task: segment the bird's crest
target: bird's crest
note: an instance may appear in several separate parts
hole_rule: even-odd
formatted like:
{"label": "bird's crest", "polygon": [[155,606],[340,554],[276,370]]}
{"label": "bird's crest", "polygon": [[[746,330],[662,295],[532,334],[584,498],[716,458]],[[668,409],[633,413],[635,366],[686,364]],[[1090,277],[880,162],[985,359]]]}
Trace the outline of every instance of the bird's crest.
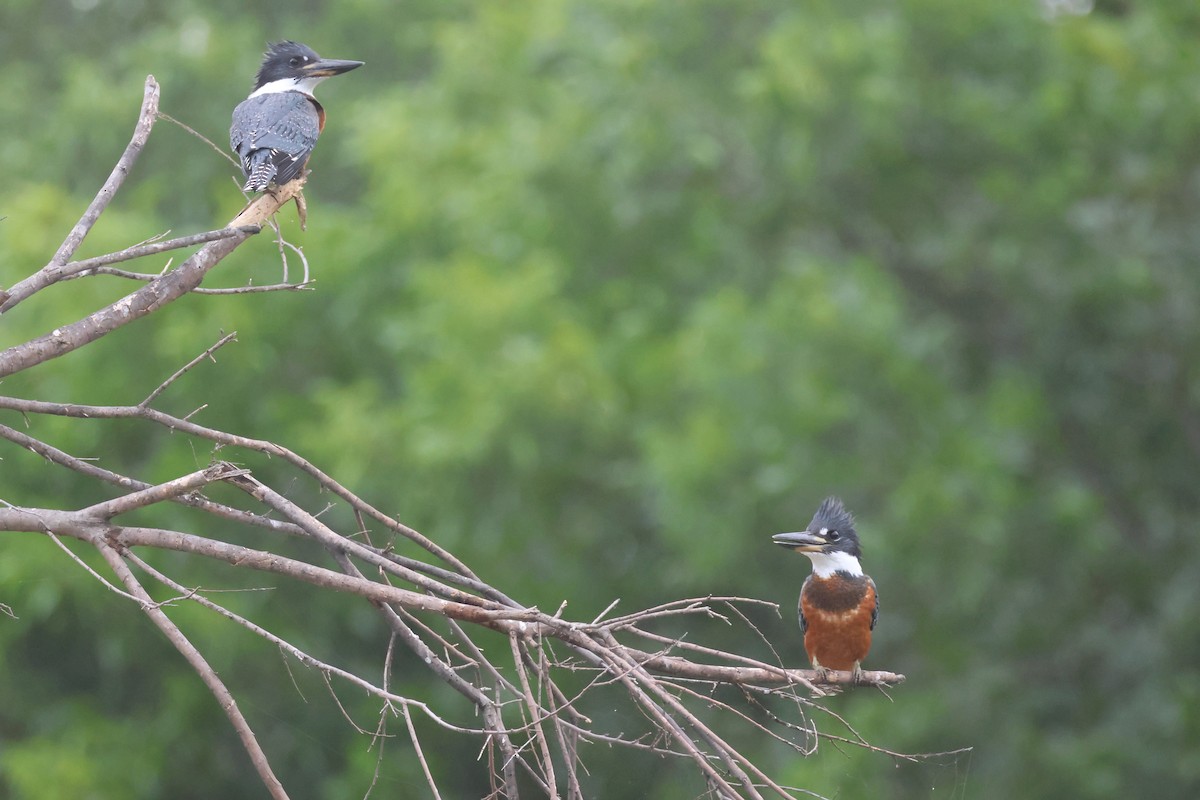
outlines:
{"label": "bird's crest", "polygon": [[[290,66],[294,67],[318,61],[320,57],[310,48],[304,44],[288,40],[270,43],[264,55],[260,67],[255,77],[254,88],[257,89],[274,80],[285,77],[284,70]],[[294,59],[296,64],[290,64]]]}
{"label": "bird's crest", "polygon": [[822,528],[838,531],[844,533],[856,533],[854,526],[854,519],[852,515],[845,507],[842,501],[837,496],[830,496],[823,501],[816,512],[809,526],[809,530],[813,532],[820,532]]}
{"label": "bird's crest", "polygon": [[311,48],[301,43],[289,40],[284,40],[276,42],[269,43],[263,57],[264,61],[273,59],[297,57],[307,57],[314,60],[317,56]]}

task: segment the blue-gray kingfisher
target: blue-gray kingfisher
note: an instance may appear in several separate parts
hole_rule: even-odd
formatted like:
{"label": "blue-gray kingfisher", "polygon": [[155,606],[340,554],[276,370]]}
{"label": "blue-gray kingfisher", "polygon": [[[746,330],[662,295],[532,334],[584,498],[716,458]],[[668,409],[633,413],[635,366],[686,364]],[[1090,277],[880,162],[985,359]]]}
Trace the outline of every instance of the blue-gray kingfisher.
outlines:
{"label": "blue-gray kingfisher", "polygon": [[358,68],[364,62],[347,60],[323,59],[309,47],[293,41],[284,41],[270,45],[260,66],[250,95],[234,109],[230,133],[230,146],[239,156],[246,178],[244,191],[261,192],[271,185],[281,186],[300,176],[325,124],[325,111],[313,95],[313,88],[326,78]]}

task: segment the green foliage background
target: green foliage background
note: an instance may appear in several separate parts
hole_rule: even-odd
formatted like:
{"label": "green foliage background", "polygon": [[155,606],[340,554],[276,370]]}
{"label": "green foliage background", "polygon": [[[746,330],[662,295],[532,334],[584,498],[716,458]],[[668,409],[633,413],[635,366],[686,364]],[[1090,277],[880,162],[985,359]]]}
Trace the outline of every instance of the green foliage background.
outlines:
{"label": "green foliage background", "polygon": [[[312,163],[307,234],[282,215],[315,269],[315,292],[223,298],[192,296],[77,353],[6,381],[0,392],[63,401],[132,404],[227,330],[240,341],[170,390],[163,407],[182,414],[205,402],[201,422],[289,445],[380,507],[450,548],[513,596],[588,619],[618,596],[625,611],[692,594],[738,593],[792,605],[807,564],[773,550],[768,534],[803,525],[823,495],[838,492],[855,511],[884,607],[870,664],[910,676],[891,698],[860,691],[831,704],[876,745],[910,753],[974,746],[972,755],[915,765],[829,745],[807,760],[751,738],[742,744],[787,781],[830,797],[1191,798],[1200,793],[1200,560],[1196,532],[1200,466],[1200,341],[1196,211],[1200,206],[1200,10],[1191,1],[1102,2],[1086,17],[1047,14],[1048,2],[711,0],[665,3],[642,0],[190,2],[11,0],[0,10],[0,166],[0,284],[8,286],[46,262],[127,143],[147,72],[163,84],[162,109],[221,143],[266,41],[289,37],[368,66],[320,87],[330,122]],[[0,796],[19,798],[263,797],[221,713],[181,660],[140,616],[37,536],[0,536],[0,597],[19,619],[0,618]],[[295,798],[361,796],[377,756],[343,719],[315,676],[285,668],[261,642],[193,608],[172,613],[214,656]],[[176,235],[217,227],[241,207],[229,164],[174,126],[160,121],[140,164],[79,255],[110,252],[170,228]],[[377,674],[381,628],[369,609],[286,585],[229,601],[318,655]],[[3,419],[70,452],[147,480],[168,479],[213,457],[182,438],[132,425]],[[590,791],[598,797],[693,797],[704,792],[666,764],[595,750]],[[0,499],[72,508],[105,496],[11,446],[0,448]],[[46,292],[0,320],[0,346],[23,340],[129,290],[92,278]],[[422,725],[423,740],[450,797],[483,795],[474,742]],[[387,743],[376,797],[425,796],[424,782],[402,736]],[[243,246],[214,276],[227,285],[276,278],[277,255],[266,237]],[[222,569],[159,557],[204,587],[269,585]],[[466,711],[417,664],[402,664],[399,688]],[[760,620],[787,659],[804,660],[791,617]],[[371,703],[343,696],[360,724],[373,728]],[[157,524],[198,525],[184,509],[161,513]],[[227,452],[269,478],[278,465]]]}

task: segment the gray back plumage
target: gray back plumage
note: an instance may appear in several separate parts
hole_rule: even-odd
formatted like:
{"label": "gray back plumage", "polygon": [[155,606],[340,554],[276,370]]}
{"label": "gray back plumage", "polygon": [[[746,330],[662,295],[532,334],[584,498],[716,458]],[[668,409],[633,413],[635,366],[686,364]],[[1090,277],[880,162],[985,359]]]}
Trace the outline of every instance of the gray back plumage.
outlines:
{"label": "gray back plumage", "polygon": [[247,98],[234,111],[230,133],[230,145],[240,158],[247,178],[246,191],[262,191],[270,182],[281,186],[299,176],[317,141],[320,131],[320,118],[317,106],[310,96],[298,91],[269,92]]}

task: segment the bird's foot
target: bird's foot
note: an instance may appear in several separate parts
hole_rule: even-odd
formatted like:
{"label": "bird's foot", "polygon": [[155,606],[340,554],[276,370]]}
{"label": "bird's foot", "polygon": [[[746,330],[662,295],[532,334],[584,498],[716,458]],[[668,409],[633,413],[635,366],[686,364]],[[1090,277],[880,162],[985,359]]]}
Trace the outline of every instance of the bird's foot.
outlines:
{"label": "bird's foot", "polygon": [[859,685],[863,683],[863,674],[864,674],[859,662],[855,662],[851,672],[852,685]]}

